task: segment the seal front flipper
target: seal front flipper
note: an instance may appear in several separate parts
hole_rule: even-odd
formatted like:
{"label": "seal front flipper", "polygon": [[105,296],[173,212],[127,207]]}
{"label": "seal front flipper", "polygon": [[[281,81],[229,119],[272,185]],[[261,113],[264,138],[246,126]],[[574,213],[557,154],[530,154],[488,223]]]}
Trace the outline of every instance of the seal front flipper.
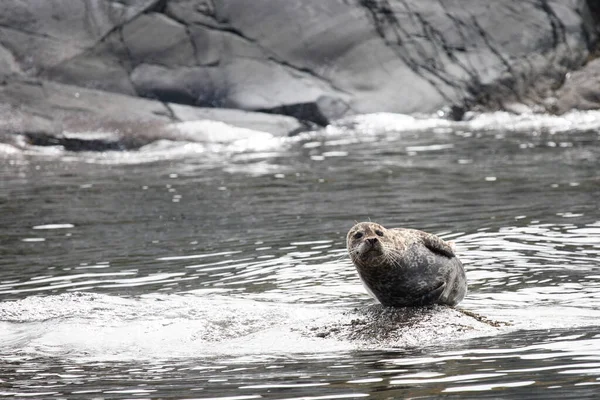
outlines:
{"label": "seal front flipper", "polygon": [[446,287],[446,282],[442,282],[432,289],[427,289],[426,293],[415,299],[413,305],[426,305],[435,303],[440,298]]}
{"label": "seal front flipper", "polygon": [[446,242],[440,238],[434,235],[423,232],[420,236],[421,241],[425,247],[434,253],[449,258],[455,257],[455,255],[451,245]]}

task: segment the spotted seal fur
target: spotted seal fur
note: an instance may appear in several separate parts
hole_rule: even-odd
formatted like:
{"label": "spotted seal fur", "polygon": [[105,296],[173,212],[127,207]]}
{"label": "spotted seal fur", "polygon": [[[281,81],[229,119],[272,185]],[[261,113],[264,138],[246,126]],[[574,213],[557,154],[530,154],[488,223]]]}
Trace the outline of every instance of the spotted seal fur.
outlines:
{"label": "spotted seal fur", "polygon": [[467,279],[462,264],[455,254],[451,245],[435,235],[418,230],[401,228],[387,229],[379,224],[370,222],[361,222],[351,228],[347,236],[347,249],[362,281],[368,292],[383,305],[399,307],[435,304],[456,305],[463,299],[467,291]]}

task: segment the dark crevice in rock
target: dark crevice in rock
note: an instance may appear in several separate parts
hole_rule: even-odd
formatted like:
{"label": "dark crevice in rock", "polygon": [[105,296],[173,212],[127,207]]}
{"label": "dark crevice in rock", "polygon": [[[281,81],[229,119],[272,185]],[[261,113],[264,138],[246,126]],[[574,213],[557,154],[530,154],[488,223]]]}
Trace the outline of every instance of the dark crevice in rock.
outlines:
{"label": "dark crevice in rock", "polygon": [[132,137],[126,137],[115,140],[89,139],[71,138],[46,134],[27,132],[22,133],[28,144],[38,146],[61,146],[68,151],[78,152],[87,151],[91,152],[118,151],[134,150],[138,149],[148,142]]}
{"label": "dark crevice in rock", "polygon": [[[215,26],[210,24],[197,21],[193,21],[192,25],[200,26],[204,28],[220,32],[224,32],[232,34],[242,39],[258,46],[260,46],[260,44],[250,38],[245,36],[238,30],[228,25],[221,25],[222,23],[217,21],[219,25]],[[265,50],[262,47],[261,49]]]}
{"label": "dark crevice in rock", "polygon": [[205,77],[202,81],[203,85],[190,85],[185,87],[179,86],[172,87],[168,85],[148,87],[140,83],[136,89],[139,96],[142,97],[167,103],[174,103],[209,108],[229,108],[232,91],[235,89],[224,74],[220,78],[212,77],[208,71],[204,71]]}
{"label": "dark crevice in rock", "polygon": [[172,122],[181,122],[183,121],[179,118],[177,116],[173,110],[167,102],[162,102],[162,103],[166,110],[165,116],[169,117]]}
{"label": "dark crevice in rock", "polygon": [[33,31],[31,31],[14,27],[15,26],[10,26],[0,23],[0,28],[10,30],[37,37],[45,39],[47,39],[55,41],[60,42],[61,40],[50,35],[45,34]]}
{"label": "dark crevice in rock", "polygon": [[552,29],[553,47],[556,48],[559,44],[563,43],[568,46],[566,38],[565,30],[565,26],[549,4],[547,0],[540,0],[540,7],[547,15]]}
{"label": "dark crevice in rock", "polygon": [[131,75],[132,69],[130,64],[126,64],[123,60],[119,59],[118,61],[119,65],[123,68],[123,70],[127,72],[124,74],[130,86],[135,94],[135,95],[139,96],[138,90],[137,89],[131,77]]}
{"label": "dark crevice in rock", "polygon": [[[548,63],[554,68],[560,64],[559,56],[557,52],[558,48],[562,43],[572,53],[566,35],[566,29],[563,23],[556,14],[547,0],[540,0],[540,6],[541,8],[547,16],[552,30],[553,46],[552,45],[554,51],[550,52]],[[555,87],[560,87],[564,82],[565,77],[563,73],[561,80],[555,83]]]}
{"label": "dark crevice in rock", "polygon": [[153,12],[160,13],[165,13],[168,4],[168,0],[158,0],[156,3],[146,9],[145,13]]}
{"label": "dark crevice in rock", "polygon": [[[598,22],[600,21],[600,3],[596,0],[587,0],[586,2],[592,16],[595,21]],[[600,31],[600,26],[598,28]]]}
{"label": "dark crevice in rock", "polygon": [[349,94],[348,92],[343,89],[337,87],[330,81],[316,73],[312,70],[308,68],[304,67],[299,67],[292,64],[286,61],[269,56],[267,59],[268,60],[278,64],[282,66],[307,75],[320,81],[324,83],[328,86],[335,91],[342,93]]}
{"label": "dark crevice in rock", "polygon": [[445,113],[445,117],[450,120],[453,121],[459,121],[463,120],[464,117],[466,112],[466,106],[453,105],[448,107]]}
{"label": "dark crevice in rock", "polygon": [[[471,81],[467,83],[467,91],[472,92],[475,87],[481,87],[481,82],[477,70],[467,57],[466,64],[462,62],[456,57],[455,52],[466,52],[467,48],[459,48],[461,49],[445,47],[448,57],[457,65],[469,76]],[[468,35],[465,30],[468,32],[468,28],[464,22],[458,18],[455,17],[447,8],[443,0],[438,0],[438,2],[444,11],[447,18],[451,21],[460,37],[465,44],[469,42]],[[443,41],[443,34],[440,34]]]}
{"label": "dark crevice in rock", "polygon": [[[439,45],[443,50],[443,52],[448,58],[451,61],[466,73],[469,79],[461,79],[462,85],[469,86],[474,83],[479,85],[479,79],[475,71],[464,64],[455,56],[454,51],[447,42],[444,36],[444,33],[437,29],[418,13],[414,13],[416,17],[426,33],[426,35],[430,42]],[[457,77],[447,72],[442,59],[440,63],[432,68],[430,67],[426,69],[433,74],[435,70],[435,76],[451,87],[457,88],[461,86],[457,84]],[[451,19],[452,19],[448,13],[446,15]]]}
{"label": "dark crevice in rock", "polygon": [[196,25],[199,25],[207,29],[230,33],[247,42],[257,47],[266,55],[266,59],[280,65],[285,68],[293,69],[294,71],[306,74],[328,85],[333,90],[342,93],[348,93],[340,88],[327,79],[310,69],[305,67],[300,67],[283,60],[279,57],[271,50],[262,46],[259,42],[245,35],[237,29],[229,25],[224,25],[217,28],[213,26],[196,22]]}
{"label": "dark crevice in rock", "polygon": [[590,15],[593,21],[595,22],[596,34],[600,34],[600,2],[597,0],[587,0],[586,3],[588,8],[590,12]]}
{"label": "dark crevice in rock", "polygon": [[[193,25],[201,26],[207,29],[214,30],[221,32],[225,32],[233,34],[244,40],[253,44],[259,47],[264,51],[267,52],[267,49],[263,48],[258,42],[246,36],[239,30],[229,25],[224,22],[215,20],[218,24],[218,26],[214,26],[209,24],[198,21],[194,21]],[[167,9],[164,14],[168,17],[184,25],[188,25],[187,21],[183,21],[175,16],[170,12]],[[211,15],[209,16],[215,19],[215,16]]]}
{"label": "dark crevice in rock", "polygon": [[[359,5],[365,9],[373,22],[375,30],[387,46],[391,48],[394,52],[415,74],[419,76],[431,85],[441,97],[450,102],[452,101],[445,92],[441,89],[434,79],[423,73],[423,70],[442,80],[438,75],[436,70],[426,65],[410,54],[410,51],[403,51],[404,41],[404,37],[409,37],[409,33],[403,29],[392,8],[387,0],[360,0]],[[425,51],[420,45],[416,44],[415,47],[416,53],[423,58],[428,57]],[[387,30],[393,31],[393,37],[391,41],[387,36]],[[405,8],[410,15],[411,13],[410,7],[404,2],[403,2]],[[455,82],[445,82],[453,87]]]}
{"label": "dark crevice in rock", "polygon": [[474,26],[480,35],[484,42],[488,48],[498,59],[505,67],[507,72],[512,73],[513,72],[511,64],[509,62],[495,46],[492,42],[491,38],[490,38],[486,32],[480,25],[477,20],[475,16],[471,16],[471,20]]}
{"label": "dark crevice in rock", "polygon": [[[494,103],[507,94],[507,93],[521,102],[523,100],[518,90],[516,89],[515,84],[516,75],[510,63],[502,54],[500,50],[496,48],[488,34],[485,31],[478,22],[475,16],[471,16],[471,21],[487,47],[497,58],[504,66],[506,71],[505,75],[498,77],[493,85],[489,85],[486,89],[485,85],[479,89],[475,94],[477,102],[484,104]],[[499,91],[491,89],[505,89]],[[498,93],[492,93],[492,91],[496,92]]]}
{"label": "dark crevice in rock", "polygon": [[[583,38],[586,44],[586,46],[589,52],[592,53],[596,50],[596,44],[595,40],[594,40],[597,33],[598,32],[589,32],[586,28],[585,24],[582,24],[582,28],[581,29]],[[582,20],[585,18],[582,14],[582,10],[578,9],[577,12],[580,17]],[[598,22],[595,22],[596,27],[598,24]]]}
{"label": "dark crevice in rock", "polygon": [[[387,20],[394,29],[401,32],[406,38],[410,37],[410,33],[402,27],[402,23],[398,20],[392,7],[387,0],[380,0],[380,3],[384,3],[384,9],[390,11],[386,11]],[[411,9],[411,6],[404,0],[400,0],[406,12],[411,20],[412,24],[420,28],[424,37],[427,37],[426,29],[422,24],[419,18],[419,14]],[[429,53],[422,46],[418,40],[413,45],[417,54],[421,59],[426,60],[431,57]],[[411,61],[417,66],[421,65],[412,58]],[[396,37],[401,37],[397,33]]]}
{"label": "dark crevice in rock", "polygon": [[[400,46],[403,41],[400,34],[407,38],[412,35],[406,30],[405,30],[392,12],[390,19],[393,23],[392,27],[394,30],[397,38],[401,38],[398,42],[398,46],[394,48],[397,54],[401,56],[403,60],[412,70],[430,83],[438,92],[444,98],[449,102],[452,100],[446,94],[438,88],[437,80],[441,81],[449,87],[458,90],[460,86],[456,82],[456,77],[447,74],[442,60],[437,60],[433,57],[437,56],[437,52],[432,56],[418,42],[413,45],[419,58],[410,55],[410,50],[403,52],[400,51]],[[401,0],[404,8],[411,19],[412,23],[421,29],[423,36],[429,40],[431,44],[441,47],[447,54],[449,47],[445,41],[443,33],[436,30],[420,13],[413,11],[407,1]]]}
{"label": "dark crevice in rock", "polygon": [[166,6],[166,0],[165,2],[165,6],[161,13],[174,21],[179,23],[185,27],[185,31],[191,45],[194,59],[198,65],[208,66],[208,64],[202,63],[202,60],[200,59],[199,50],[197,44],[193,38],[193,36],[190,30],[190,25],[186,21],[182,20],[172,13],[168,11],[170,10]]}
{"label": "dark crevice in rock", "polygon": [[[134,68],[136,64],[133,56],[127,44],[124,36],[123,27],[118,30],[118,38],[126,56],[126,60],[121,64],[126,68],[124,69],[128,72],[130,84],[134,85],[130,75]],[[135,86],[132,87],[136,90]]]}
{"label": "dark crevice in rock", "polygon": [[[587,0],[584,6],[576,10],[584,22],[582,28],[582,32],[587,45],[588,50],[592,53],[590,58],[597,58],[600,50],[598,38],[600,35],[600,2],[596,0]],[[590,26],[585,23],[586,20],[591,22]],[[588,25],[590,29],[588,30]]]}
{"label": "dark crevice in rock", "polygon": [[190,29],[188,25],[185,25],[185,31],[188,38],[190,42],[192,49],[194,59],[198,65],[202,65],[201,59],[200,59],[197,45],[192,36]]}
{"label": "dark crevice in rock", "polygon": [[256,111],[274,114],[281,114],[291,116],[306,124],[314,123],[320,126],[327,126],[330,122],[328,118],[322,113],[316,103],[312,102],[306,103],[290,104],[268,109],[262,109]]}
{"label": "dark crevice in rock", "polygon": [[[162,89],[146,90],[140,89],[136,89],[138,96],[144,98],[158,101],[164,104],[171,103],[195,106],[207,106],[199,104],[197,96],[192,93],[183,93],[177,89],[160,88]],[[166,112],[164,115],[168,115]]]}

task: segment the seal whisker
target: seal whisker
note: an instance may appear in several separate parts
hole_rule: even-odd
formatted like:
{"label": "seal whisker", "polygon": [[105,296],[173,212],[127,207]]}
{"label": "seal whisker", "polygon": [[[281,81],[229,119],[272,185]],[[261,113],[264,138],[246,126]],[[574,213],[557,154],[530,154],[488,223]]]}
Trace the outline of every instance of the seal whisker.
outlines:
{"label": "seal whisker", "polygon": [[334,258],[332,262],[337,263],[343,260],[346,256],[343,254],[339,256],[335,258]]}

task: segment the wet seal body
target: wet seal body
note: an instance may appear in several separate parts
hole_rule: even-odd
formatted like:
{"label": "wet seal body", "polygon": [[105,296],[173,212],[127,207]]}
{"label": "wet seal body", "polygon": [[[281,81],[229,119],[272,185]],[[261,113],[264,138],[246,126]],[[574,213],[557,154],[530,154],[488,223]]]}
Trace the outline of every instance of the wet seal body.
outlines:
{"label": "wet seal body", "polygon": [[462,264],[455,255],[452,247],[438,236],[417,230],[399,228],[387,229],[377,223],[361,222],[351,228],[347,236],[347,249],[363,283],[369,293],[384,306],[411,306],[435,304],[456,305],[463,299],[467,291],[467,282]]}

